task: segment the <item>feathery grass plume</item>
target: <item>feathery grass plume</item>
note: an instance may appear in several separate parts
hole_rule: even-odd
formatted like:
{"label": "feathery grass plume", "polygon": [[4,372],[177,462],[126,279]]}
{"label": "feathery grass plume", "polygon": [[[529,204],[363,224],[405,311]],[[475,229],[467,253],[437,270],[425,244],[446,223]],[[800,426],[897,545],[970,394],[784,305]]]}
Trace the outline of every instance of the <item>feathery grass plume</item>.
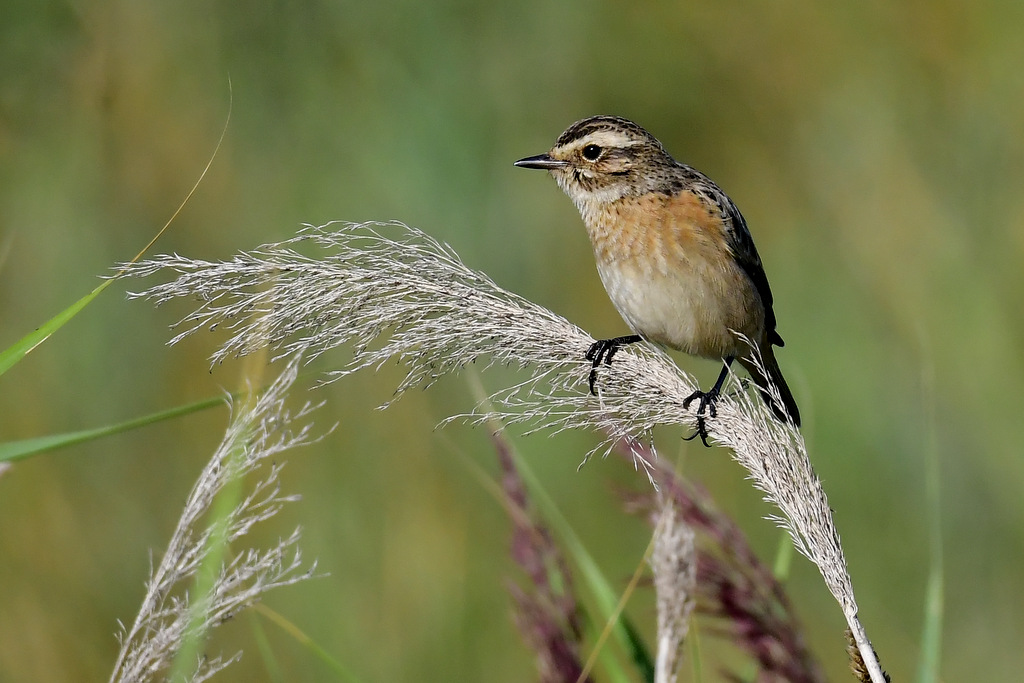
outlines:
{"label": "feathery grass plume", "polygon": [[697,557],[694,532],[677,512],[671,498],[663,497],[655,525],[652,554],[650,559],[656,595],[658,645],[655,676],[655,683],[675,683],[684,644],[689,628],[690,617],[696,603],[697,585]]}
{"label": "feathery grass plume", "polygon": [[[408,372],[397,388],[396,398],[413,386],[428,386],[438,378],[476,361],[534,368],[528,379],[491,397],[506,409],[500,417],[514,423],[532,422],[539,428],[568,429],[595,426],[620,436],[645,432],[664,421],[672,409],[671,421],[695,424],[695,418],[678,406],[696,387],[694,380],[681,373],[664,353],[650,345],[636,348],[602,370],[599,400],[582,391],[591,366],[582,356],[595,339],[559,315],[502,288],[484,274],[466,267],[452,249],[401,223],[307,225],[295,238],[240,253],[228,261],[207,262],[170,254],[122,266],[130,277],[175,272],[177,278],[128,296],[146,298],[159,305],[175,298],[200,298],[202,305],[175,325],[182,330],[170,341],[171,345],[200,330],[224,326],[231,335],[212,356],[213,364],[269,346],[279,358],[303,351],[309,361],[330,349],[352,342],[355,354],[346,366],[327,375],[326,382],[394,359],[405,364]],[[296,248],[308,242],[325,251],[318,259],[301,254]]]}
{"label": "feathery grass plume", "polygon": [[[212,589],[204,596],[193,596],[189,591],[211,550],[211,541],[219,530],[229,544],[248,534],[253,526],[274,516],[285,504],[298,498],[281,494],[278,479],[283,463],[269,465],[241,501],[221,520],[207,520],[207,527],[202,525],[220,491],[287,450],[310,442],[311,423],[293,429],[293,424],[307,417],[315,407],[308,403],[293,415],[284,406],[285,397],[297,375],[298,361],[288,363],[281,375],[263,394],[246,405],[233,407],[234,414],[223,440],[190,492],[183,512],[162,559],[149,578],[145,597],[134,623],[120,634],[121,649],[110,679],[111,683],[162,680],[186,639],[207,632],[255,602],[267,591],[309,578],[315,570],[315,563],[304,570],[298,546],[299,528],[270,548],[241,550],[216,570]],[[186,680],[202,682],[240,658],[240,653],[228,658],[199,658]]]}
{"label": "feathery grass plume", "polygon": [[[498,413],[467,416],[478,424],[497,418],[508,424],[525,423],[537,429],[593,428],[607,437],[595,450],[607,451],[621,438],[645,438],[656,424],[696,425],[694,411],[682,407],[697,385],[660,350],[646,343],[620,350],[613,365],[601,368],[596,398],[586,390],[590,364],[582,355],[595,340],[560,316],[496,285],[488,276],[466,267],[451,248],[401,223],[334,224],[308,226],[293,239],[241,253],[226,262],[207,262],[167,255],[124,267],[129,276],[174,272],[177,278],[136,294],[160,303],[179,297],[200,297],[202,305],[178,324],[184,328],[172,341],[223,322],[232,335],[213,356],[214,362],[269,346],[281,357],[309,351],[309,359],[344,343],[354,343],[354,358],[325,381],[395,359],[405,364],[408,372],[397,388],[398,395],[413,386],[427,386],[440,376],[481,358],[486,364],[502,363],[532,368],[527,379],[490,397]],[[740,391],[723,396],[707,426],[712,440],[733,450],[733,457],[750,472],[753,482],[782,513],[773,519],[789,531],[798,550],[814,562],[844,613],[875,683],[883,683],[882,673],[858,617],[851,581],[825,494],[812,469],[802,437],[795,427],[777,421],[761,400]],[[327,251],[317,259],[295,251],[305,241]],[[634,464],[650,473],[651,463],[635,452]]]}
{"label": "feathery grass plume", "polygon": [[583,633],[578,606],[574,597],[571,576],[565,561],[547,528],[535,520],[530,513],[526,488],[517,468],[509,445],[500,432],[491,435],[502,473],[501,486],[509,503],[508,510],[514,526],[510,552],[530,580],[527,589],[510,582],[507,587],[515,604],[515,621],[524,639],[535,653],[540,683],[582,683],[592,680],[589,676],[581,679],[584,669],[580,654]]}
{"label": "feathery grass plume", "polygon": [[[683,478],[664,462],[658,461],[655,475],[660,487],[658,494],[647,492],[627,497],[627,507],[650,517],[656,527],[663,523],[667,500],[681,523],[698,535],[695,592],[699,611],[720,621],[732,641],[758,662],[758,683],[824,683],[824,676],[808,650],[796,616],[782,585],[777,581],[770,568],[760,561],[749,545],[744,534],[729,517],[718,510],[709,494],[699,486]],[[624,443],[617,449],[625,453],[642,445]],[[664,598],[659,591],[658,602]]]}

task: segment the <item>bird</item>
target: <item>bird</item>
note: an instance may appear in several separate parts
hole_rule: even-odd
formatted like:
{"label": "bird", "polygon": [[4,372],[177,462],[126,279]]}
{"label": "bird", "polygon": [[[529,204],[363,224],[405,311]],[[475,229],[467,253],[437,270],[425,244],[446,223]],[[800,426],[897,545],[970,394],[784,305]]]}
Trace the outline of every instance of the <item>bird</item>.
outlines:
{"label": "bird", "polygon": [[[595,341],[584,355],[592,364],[588,381],[593,394],[600,364],[609,365],[619,347],[645,340],[699,357],[720,360],[725,366],[709,391],[696,390],[683,401],[685,410],[698,400],[696,436],[708,447],[706,419],[716,417],[716,405],[732,363],[737,360],[748,373],[777,420],[800,427],[800,411],[776,361],[773,346],[782,347],[769,282],[744,218],[731,198],[705,174],[672,158],[659,140],[641,126],[623,117],[600,115],[579,120],[562,133],[548,152],[515,161],[514,166],[548,171],[580,213],[593,248],[599,275],[611,301],[633,334]],[[771,385],[777,389],[781,404],[772,398]]]}

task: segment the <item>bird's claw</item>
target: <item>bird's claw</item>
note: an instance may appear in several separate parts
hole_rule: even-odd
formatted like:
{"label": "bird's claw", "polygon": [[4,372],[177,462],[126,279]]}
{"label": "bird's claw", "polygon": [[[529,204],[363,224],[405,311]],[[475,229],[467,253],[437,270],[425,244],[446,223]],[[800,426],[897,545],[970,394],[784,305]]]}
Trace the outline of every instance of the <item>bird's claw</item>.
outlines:
{"label": "bird's claw", "polygon": [[591,345],[585,355],[585,359],[592,362],[592,368],[590,372],[588,381],[590,393],[596,396],[595,384],[597,376],[597,369],[603,360],[606,365],[610,365],[613,356],[618,349],[618,344],[612,339],[598,340]]}
{"label": "bird's claw", "polygon": [[637,342],[642,339],[637,335],[628,335],[628,336],[599,340],[590,345],[585,355],[585,359],[592,362],[592,366],[588,381],[591,395],[596,395],[595,383],[597,376],[597,370],[601,363],[610,366],[613,358],[620,346]]}
{"label": "bird's claw", "polygon": [[684,437],[684,440],[689,441],[699,436],[704,446],[709,448],[708,436],[705,413],[712,418],[717,417],[716,403],[719,397],[719,392],[716,384],[716,387],[706,393],[699,390],[695,391],[683,401],[683,408],[687,410],[692,402],[699,399],[699,403],[696,411],[697,423],[696,431],[688,437]]}
{"label": "bird's claw", "polygon": [[697,427],[694,433],[687,437],[683,437],[683,441],[690,441],[699,436],[704,446],[710,448],[711,445],[708,441],[708,435],[704,416],[697,416]]}

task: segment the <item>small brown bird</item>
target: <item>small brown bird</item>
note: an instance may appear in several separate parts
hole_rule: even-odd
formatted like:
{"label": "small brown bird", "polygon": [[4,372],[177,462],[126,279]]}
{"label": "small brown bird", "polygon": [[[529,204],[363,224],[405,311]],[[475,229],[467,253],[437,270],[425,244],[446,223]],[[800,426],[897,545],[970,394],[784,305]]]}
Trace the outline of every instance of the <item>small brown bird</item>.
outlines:
{"label": "small brown bird", "polygon": [[[697,434],[707,446],[705,414],[715,417],[715,403],[734,359],[748,371],[777,418],[799,427],[800,417],[796,403],[779,369],[772,346],[784,346],[776,328],[772,294],[760,259],[741,213],[724,191],[702,173],[673,159],[655,137],[638,125],[621,117],[595,116],[572,124],[558,139],[549,152],[515,161],[516,166],[547,170],[580,211],[594,249],[599,275],[615,307],[635,334],[597,341],[585,355],[593,364],[590,379],[591,393],[601,361],[609,365],[619,346],[647,339],[696,356],[723,360],[725,366],[711,390],[694,392],[684,403],[684,408],[699,398]],[[761,354],[763,370],[754,362],[750,346],[740,336],[748,338]],[[782,398],[782,408],[769,397],[768,385],[775,384]]]}

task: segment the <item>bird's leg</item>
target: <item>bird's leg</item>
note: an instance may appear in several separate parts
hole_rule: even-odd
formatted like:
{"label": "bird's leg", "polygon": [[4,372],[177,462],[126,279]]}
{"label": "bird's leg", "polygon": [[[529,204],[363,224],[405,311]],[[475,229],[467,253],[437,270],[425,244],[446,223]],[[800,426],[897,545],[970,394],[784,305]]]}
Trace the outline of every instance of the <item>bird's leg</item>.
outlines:
{"label": "bird's leg", "polygon": [[720,395],[721,389],[728,375],[730,366],[735,358],[731,356],[724,359],[724,366],[716,382],[708,392],[695,391],[683,401],[683,408],[688,409],[690,404],[695,400],[700,400],[697,410],[697,428],[696,432],[683,440],[691,440],[699,436],[706,447],[711,447],[707,439],[708,435],[706,429],[705,412],[709,413],[710,417],[716,417],[716,409],[715,405]]}
{"label": "bird's leg", "polygon": [[603,362],[607,365],[611,365],[612,359],[620,346],[642,341],[642,337],[638,335],[627,335],[609,339],[599,340],[591,345],[585,355],[586,360],[592,361],[592,369],[589,376],[589,386],[591,394],[596,394],[595,387],[598,366]]}

